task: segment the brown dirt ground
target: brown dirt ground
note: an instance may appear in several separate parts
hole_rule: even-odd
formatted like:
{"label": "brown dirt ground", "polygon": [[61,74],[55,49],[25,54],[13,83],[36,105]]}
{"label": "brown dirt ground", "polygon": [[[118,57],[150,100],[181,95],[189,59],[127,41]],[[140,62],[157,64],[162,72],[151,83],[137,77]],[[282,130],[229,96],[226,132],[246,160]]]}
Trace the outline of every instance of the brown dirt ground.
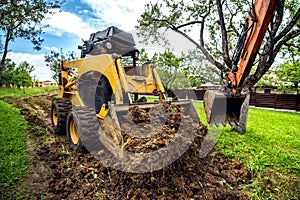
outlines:
{"label": "brown dirt ground", "polygon": [[[29,123],[27,142],[31,165],[31,170],[21,187],[28,191],[34,199],[247,199],[247,192],[238,189],[239,187],[250,182],[250,174],[247,168],[239,161],[231,161],[227,159],[222,155],[218,153],[209,154],[205,159],[199,159],[193,150],[195,144],[177,160],[170,165],[161,170],[150,173],[137,174],[121,172],[106,166],[91,155],[87,153],[78,153],[70,151],[66,136],[53,135],[49,114],[53,94],[43,96],[19,98],[4,98],[4,101],[8,102],[21,109],[20,113],[25,116]],[[198,132],[202,133],[202,138],[206,134],[205,127],[201,125]],[[202,142],[201,137],[194,142]]]}

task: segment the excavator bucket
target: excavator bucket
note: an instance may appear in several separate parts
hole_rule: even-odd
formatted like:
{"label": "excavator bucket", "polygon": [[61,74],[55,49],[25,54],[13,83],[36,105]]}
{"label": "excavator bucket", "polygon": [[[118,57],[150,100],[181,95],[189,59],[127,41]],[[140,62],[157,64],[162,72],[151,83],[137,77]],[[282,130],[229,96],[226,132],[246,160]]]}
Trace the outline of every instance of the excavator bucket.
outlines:
{"label": "excavator bucket", "polygon": [[228,123],[232,125],[234,124],[238,124],[240,119],[240,113],[242,105],[246,97],[242,96],[240,96],[240,97],[227,95],[225,92],[219,91],[207,90],[204,95],[204,107],[206,115],[207,122],[211,125],[215,124],[215,125],[219,126],[217,125],[221,124],[225,126]]}

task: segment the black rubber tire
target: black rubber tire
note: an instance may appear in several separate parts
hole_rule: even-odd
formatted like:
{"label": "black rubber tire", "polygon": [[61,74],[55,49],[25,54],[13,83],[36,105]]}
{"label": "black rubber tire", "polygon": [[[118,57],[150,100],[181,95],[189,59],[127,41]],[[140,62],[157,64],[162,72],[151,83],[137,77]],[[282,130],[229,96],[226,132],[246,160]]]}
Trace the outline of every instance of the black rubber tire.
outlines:
{"label": "black rubber tire", "polygon": [[73,106],[73,107],[68,116],[67,121],[67,137],[71,148],[76,151],[81,152],[83,152],[87,150],[84,148],[84,144],[91,145],[92,145],[91,142],[94,143],[96,138],[93,138],[93,136],[97,136],[100,124],[95,114],[95,112],[93,108],[85,106],[79,107]]}
{"label": "black rubber tire", "polygon": [[69,99],[63,98],[54,98],[52,101],[51,109],[50,113],[52,126],[55,134],[65,135],[66,133],[66,122],[68,114],[72,107],[72,105]]}

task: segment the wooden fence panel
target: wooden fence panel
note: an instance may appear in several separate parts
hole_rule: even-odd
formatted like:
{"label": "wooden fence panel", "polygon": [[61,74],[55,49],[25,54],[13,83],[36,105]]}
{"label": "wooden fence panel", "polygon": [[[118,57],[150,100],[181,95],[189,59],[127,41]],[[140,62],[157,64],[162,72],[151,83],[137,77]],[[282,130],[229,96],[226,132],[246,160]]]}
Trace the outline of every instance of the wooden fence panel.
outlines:
{"label": "wooden fence panel", "polygon": [[256,93],[255,98],[255,106],[258,107],[275,108],[275,95],[277,94],[266,94]]}
{"label": "wooden fence panel", "polygon": [[275,109],[283,109],[296,110],[297,106],[297,95],[280,94],[276,94],[275,105]]}
{"label": "wooden fence panel", "polygon": [[250,101],[249,103],[251,106],[255,106],[256,100],[256,93],[255,92],[251,92],[250,95]]}
{"label": "wooden fence panel", "polygon": [[[300,111],[300,95],[284,94],[270,94],[251,92],[250,97],[250,105],[252,106],[269,108],[280,109],[284,109]],[[173,90],[172,92],[180,99],[186,99],[187,96],[190,99],[199,100],[203,100],[203,97],[206,90]],[[171,93],[168,93],[168,95],[173,97]]]}
{"label": "wooden fence panel", "polygon": [[296,111],[300,111],[300,94],[298,94],[296,100]]}

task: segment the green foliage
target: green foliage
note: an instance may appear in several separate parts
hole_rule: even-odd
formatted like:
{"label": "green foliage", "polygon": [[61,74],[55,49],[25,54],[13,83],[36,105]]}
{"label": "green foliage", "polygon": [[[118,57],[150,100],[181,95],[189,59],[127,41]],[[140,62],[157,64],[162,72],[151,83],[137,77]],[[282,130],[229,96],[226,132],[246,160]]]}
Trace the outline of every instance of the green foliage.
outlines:
{"label": "green foliage", "polygon": [[140,51],[139,58],[140,62],[143,63],[147,61],[149,59],[148,56],[147,51],[146,53],[145,49],[141,49]]}
{"label": "green foliage", "polygon": [[[214,1],[207,0],[201,1],[189,1],[191,2],[164,0],[160,0],[154,3],[148,3],[145,7],[145,12],[141,15],[141,19],[138,20],[139,24],[138,28],[140,28],[142,35],[149,35],[153,36],[155,41],[160,41],[161,35],[160,29],[182,30],[187,36],[192,30],[200,28],[200,43],[205,43],[206,51],[210,52],[210,54],[216,56],[216,58],[221,58],[222,54],[221,49],[221,39],[220,27],[218,23],[218,14],[216,4]],[[241,21],[240,17],[246,14],[249,9],[249,3],[242,3],[239,1],[224,1],[223,11],[229,35],[231,36],[229,42],[230,47],[235,47],[236,37],[238,33],[240,22]],[[210,33],[206,35],[210,38],[204,41],[202,37],[204,28]],[[193,42],[199,44],[195,39]]]}
{"label": "green foliage", "polygon": [[13,80],[14,72],[16,68],[16,64],[10,60],[8,59],[7,59],[4,65],[3,66],[3,67],[0,74],[0,86],[4,86],[5,85],[9,87],[11,84],[12,86],[14,85]]}
{"label": "green foliage", "polygon": [[276,72],[276,74],[280,79],[280,80],[284,82],[285,85],[289,83],[292,83],[297,90],[300,82],[300,62],[298,61],[296,62],[287,62],[279,66],[279,67]]}
{"label": "green foliage", "polygon": [[22,38],[31,41],[34,46],[34,49],[39,50],[43,40],[40,36],[42,32],[42,27],[36,25],[44,19],[47,13],[51,13],[52,9],[60,7],[58,1],[32,0],[9,0],[7,1],[1,1],[0,5],[1,9],[0,8],[1,23],[0,27],[1,33],[4,37],[4,41],[1,40],[2,53],[1,66],[5,63],[6,56],[8,51],[8,44],[18,38]]}
{"label": "green foliage", "polygon": [[9,193],[8,188],[21,182],[24,173],[28,171],[28,160],[26,148],[26,140],[25,136],[27,127],[27,123],[25,119],[21,116],[19,110],[0,100],[0,198],[5,199],[12,198]]}
{"label": "green foliage", "polygon": [[34,69],[34,67],[29,65],[30,64],[25,61],[23,62],[17,67],[16,67],[15,63],[8,59],[7,59],[5,64],[3,67],[2,72],[0,75],[0,84],[1,86],[12,87],[16,86],[17,88],[24,87],[22,88],[28,87],[32,85],[32,79],[30,75],[30,74]]}
{"label": "green foliage", "polygon": [[15,75],[13,76],[13,80],[14,84],[18,87],[28,87],[32,85],[32,80],[30,74],[34,69],[34,67],[29,65],[30,64],[25,61],[24,61],[17,67],[15,71]]}
{"label": "green foliage", "polygon": [[152,59],[155,62],[161,79],[165,89],[169,90],[170,89],[181,88],[185,88],[189,86],[188,80],[186,78],[182,72],[182,64],[184,60],[184,58],[175,56],[172,52],[168,51],[163,52],[165,53],[155,54]]}
{"label": "green foliage", "polygon": [[64,53],[62,50],[61,53],[51,50],[48,55],[47,53],[45,56],[46,67],[47,66],[49,67],[51,71],[53,76],[52,77],[57,83],[58,81],[58,74],[60,69],[60,65],[59,65],[61,61],[70,60],[72,60],[78,58],[78,57],[74,51],[71,51],[67,53]]}
{"label": "green foliage", "polygon": [[270,70],[270,71],[265,74],[258,82],[255,86],[261,88],[277,88],[279,85],[280,83],[280,79],[279,81],[275,73],[275,72]]}
{"label": "green foliage", "polygon": [[189,81],[192,87],[196,87],[208,82],[216,84],[220,83],[221,76],[220,78],[220,73],[215,66],[208,62],[200,51],[194,50],[196,51],[190,51],[188,55],[184,56],[184,61],[182,71],[184,75]]}
{"label": "green foliage", "polygon": [[[208,82],[219,83],[220,79],[219,73],[216,68],[204,59],[202,54],[198,51],[191,51],[189,55],[182,54],[182,56],[178,57],[168,50],[163,53],[155,53],[151,59],[155,62],[159,74],[163,84],[166,89],[172,89],[185,88],[196,87],[204,83]],[[143,63],[149,59],[146,51],[142,48],[140,55],[140,61]]]}
{"label": "green foliage", "polygon": [[[244,23],[249,11],[252,7],[252,1],[242,1],[238,0],[224,1],[217,0],[217,1],[206,0],[200,1],[159,0],[154,3],[151,2],[145,5],[145,10],[138,22],[139,34],[144,37],[147,42],[152,37],[154,42],[159,42],[167,40],[162,33],[163,31],[172,30],[180,34],[195,45],[203,54],[206,60],[217,67],[220,73],[224,73],[232,69],[232,59],[238,38],[241,32],[241,25]],[[270,31],[267,32],[260,50],[267,52],[259,57],[257,72],[251,75],[251,81],[241,85],[251,88],[269,69],[274,62],[277,55],[287,58],[292,56],[294,60],[299,60],[299,50],[300,42],[299,21],[300,16],[299,3],[297,0],[278,0],[275,13],[272,26],[269,26]],[[199,33],[199,38],[194,38],[194,30]],[[206,70],[213,70],[209,68]]]}

